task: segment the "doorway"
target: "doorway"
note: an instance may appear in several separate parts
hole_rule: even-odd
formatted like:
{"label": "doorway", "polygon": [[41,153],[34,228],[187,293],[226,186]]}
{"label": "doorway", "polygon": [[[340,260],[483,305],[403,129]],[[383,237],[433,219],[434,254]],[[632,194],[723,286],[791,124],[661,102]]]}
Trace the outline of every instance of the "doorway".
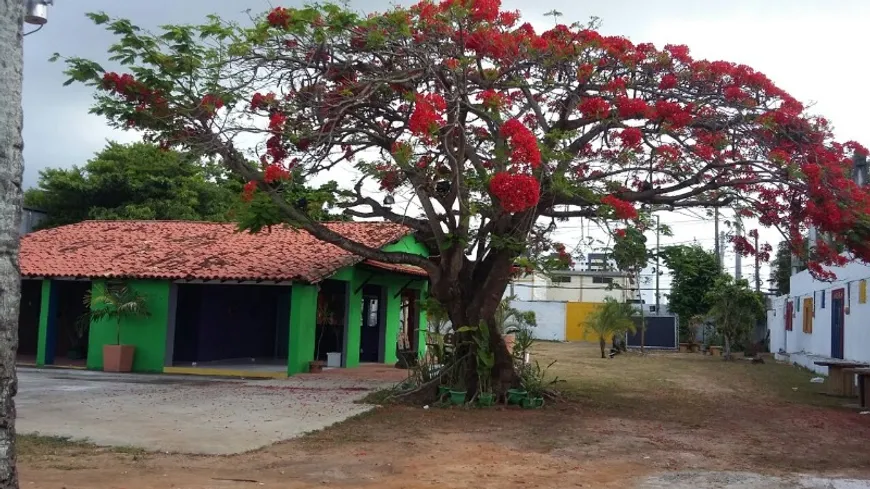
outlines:
{"label": "doorway", "polygon": [[397,344],[397,356],[400,366],[407,367],[416,364],[420,331],[420,311],[419,296],[420,292],[416,290],[405,289],[402,294],[400,321],[400,332]]}
{"label": "doorway", "polygon": [[384,359],[383,349],[385,329],[384,288],[379,286],[366,285],[363,289],[362,322],[360,342],[360,361],[367,363],[383,363]]}
{"label": "doorway", "polygon": [[18,324],[18,330],[19,340],[17,354],[17,361],[30,364],[35,364],[37,355],[40,317],[42,301],[42,280],[21,280],[21,291],[20,310]]}
{"label": "doorway", "polygon": [[276,286],[191,284],[178,284],[177,289],[176,310],[171,357],[173,366],[225,366],[274,365],[281,368],[286,368],[289,328],[289,288]]}
{"label": "doorway", "polygon": [[56,365],[76,367],[84,367],[86,363],[90,323],[89,308],[85,303],[86,296],[91,291],[91,281],[57,280],[51,282],[51,291],[49,297],[49,315],[46,334],[46,348],[44,361],[45,365]]}
{"label": "doorway", "polygon": [[844,322],[845,304],[844,289],[832,290],[831,311],[831,355],[833,358],[844,359]]}

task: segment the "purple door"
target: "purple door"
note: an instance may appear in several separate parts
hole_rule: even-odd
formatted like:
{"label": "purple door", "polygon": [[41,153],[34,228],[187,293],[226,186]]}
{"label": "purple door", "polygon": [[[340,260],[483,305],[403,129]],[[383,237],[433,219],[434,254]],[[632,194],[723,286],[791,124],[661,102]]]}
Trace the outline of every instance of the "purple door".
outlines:
{"label": "purple door", "polygon": [[844,355],[844,289],[832,290],[831,313],[831,357],[842,359]]}

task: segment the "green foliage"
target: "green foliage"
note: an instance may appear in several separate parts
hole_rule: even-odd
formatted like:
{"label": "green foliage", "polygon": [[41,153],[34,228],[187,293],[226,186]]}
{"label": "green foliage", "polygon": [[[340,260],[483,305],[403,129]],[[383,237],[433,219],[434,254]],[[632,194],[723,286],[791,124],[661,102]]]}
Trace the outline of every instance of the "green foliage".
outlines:
{"label": "green foliage", "polygon": [[587,337],[594,334],[598,339],[601,346],[601,357],[605,358],[604,346],[606,337],[611,336],[616,336],[629,332],[633,332],[637,329],[632,318],[638,313],[631,304],[617,301],[614,297],[607,297],[603,303],[590,314],[586,321],[584,333]]}
{"label": "green foliage", "polygon": [[[331,212],[337,200],[338,190],[338,185],[334,180],[318,187],[311,188],[301,183],[302,177],[300,171],[295,171],[291,179],[282,183],[279,195],[289,204],[301,211],[309,218],[316,221],[334,221],[349,220],[348,216]],[[240,228],[256,233],[269,226],[292,224],[281,212],[277,204],[267,193],[257,191],[253,193],[250,200],[240,203],[236,218]]]}
{"label": "green foliage", "polygon": [[681,341],[687,339],[689,318],[700,315],[706,315],[711,308],[712,304],[707,297],[707,293],[711,287],[723,274],[717,263],[715,256],[697,245],[690,246],[670,246],[663,249],[661,253],[662,262],[672,271],[671,291],[669,295],[669,309],[681,318]]}
{"label": "green foliage", "polygon": [[778,246],[775,257],[772,264],[772,277],[775,284],[777,295],[786,295],[790,293],[790,278],[792,274],[792,254],[790,246],[787,241],[781,241]]}
{"label": "green foliage", "polygon": [[643,232],[635,227],[630,227],[624,230],[625,236],[617,239],[613,248],[613,258],[616,262],[618,269],[623,271],[636,273],[645,268],[649,260],[649,253],[646,245],[647,239]]}
{"label": "green foliage", "polygon": [[242,189],[242,182],[231,177],[215,163],[202,163],[179,152],[163,150],[152,144],[140,143],[128,145],[111,143],[82,167],[68,169],[46,169],[41,171],[37,187],[26,190],[24,198],[25,205],[45,211],[48,215],[42,227],[51,227],[78,222],[89,219],[117,220],[122,219],[228,221]]}
{"label": "green foliage", "polygon": [[90,290],[86,292],[83,302],[86,307],[91,321],[96,322],[107,320],[114,321],[116,325],[116,344],[120,344],[120,325],[123,320],[150,316],[147,305],[146,297],[135,291],[127,285],[122,283],[111,283],[97,289],[96,295]]}
{"label": "green foliage", "polygon": [[522,365],[519,370],[520,381],[523,388],[531,398],[542,397],[545,392],[552,386],[562,381],[557,376],[550,378],[548,371],[556,362],[555,360],[543,368],[537,360],[532,363]]}
{"label": "green foliage", "polygon": [[716,330],[725,340],[725,349],[726,357],[730,356],[730,344],[740,342],[746,339],[757,321],[762,320],[766,313],[764,301],[762,294],[751,289],[746,279],[734,280],[731,276],[722,274],[716,281],[711,288],[705,295],[706,302],[710,304],[709,316],[714,322]]}
{"label": "green foliage", "polygon": [[491,377],[492,379],[492,370],[495,364],[495,355],[491,347],[490,329],[482,320],[478,327],[474,328],[470,327],[463,327],[458,329],[456,333],[462,333],[469,332],[472,334],[478,379],[478,393],[490,393],[492,390]]}

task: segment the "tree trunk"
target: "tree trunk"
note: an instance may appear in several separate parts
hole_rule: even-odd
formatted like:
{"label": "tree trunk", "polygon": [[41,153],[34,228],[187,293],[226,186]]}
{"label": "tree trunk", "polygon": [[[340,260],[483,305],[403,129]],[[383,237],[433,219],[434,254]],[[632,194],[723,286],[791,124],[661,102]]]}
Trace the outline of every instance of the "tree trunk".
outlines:
{"label": "tree trunk", "polygon": [[730,339],[728,335],[723,335],[724,343],[724,354],[723,359],[726,360],[730,360],[732,359],[731,348],[731,344]]}
{"label": "tree trunk", "polygon": [[22,111],[23,57],[23,26],[24,4],[21,0],[0,0],[0,489],[18,488],[15,442],[15,412],[14,397],[18,391],[15,364],[18,339],[18,321],[20,297],[19,240],[19,227],[21,219],[22,177],[23,168]]}
{"label": "tree trunk", "polygon": [[605,350],[606,348],[606,342],[604,337],[600,336],[599,340],[601,356],[602,360],[606,358]]}

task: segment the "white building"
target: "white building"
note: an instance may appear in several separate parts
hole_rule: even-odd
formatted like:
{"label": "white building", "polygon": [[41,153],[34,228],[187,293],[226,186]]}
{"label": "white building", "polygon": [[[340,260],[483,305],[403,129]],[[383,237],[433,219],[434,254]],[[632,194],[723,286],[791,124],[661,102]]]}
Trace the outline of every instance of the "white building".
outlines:
{"label": "white building", "polygon": [[783,358],[821,373],[826,373],[826,368],[815,366],[813,362],[821,358],[840,358],[849,360],[870,362],[870,306],[867,295],[867,283],[870,279],[870,266],[857,262],[851,262],[844,267],[831,269],[838,278],[832,282],[823,282],[813,279],[808,270],[792,275],[790,283],[790,294],[773,299],[768,315],[768,326],[770,337],[770,350]]}
{"label": "white building", "polygon": [[639,302],[640,295],[636,285],[632,285],[628,274],[616,271],[568,270],[550,272],[546,275],[538,273],[529,274],[514,280],[509,287],[507,293],[516,296],[518,300],[529,301],[591,302],[596,303],[604,302],[605,298],[611,297],[623,302]]}

